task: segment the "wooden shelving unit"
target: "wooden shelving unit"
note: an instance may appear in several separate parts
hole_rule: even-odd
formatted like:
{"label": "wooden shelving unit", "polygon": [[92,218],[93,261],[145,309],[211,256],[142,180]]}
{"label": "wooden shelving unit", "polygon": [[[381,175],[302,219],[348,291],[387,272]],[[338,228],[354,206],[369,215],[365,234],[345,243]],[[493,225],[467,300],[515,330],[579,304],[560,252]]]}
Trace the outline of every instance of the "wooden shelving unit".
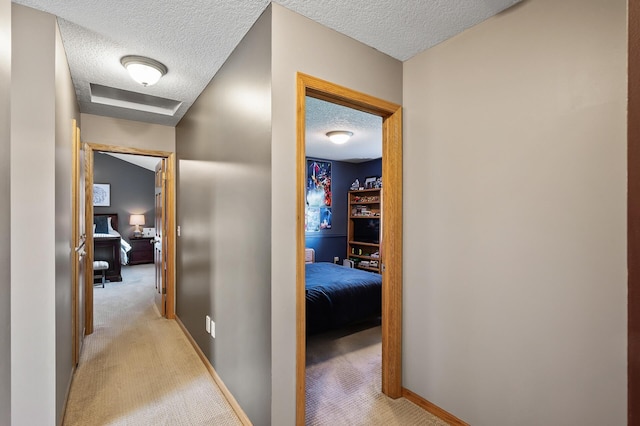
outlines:
{"label": "wooden shelving unit", "polygon": [[348,258],[353,261],[356,268],[379,273],[382,260],[380,250],[382,207],[382,188],[355,190],[348,192],[348,207],[349,211],[348,228],[348,245],[347,250]]}

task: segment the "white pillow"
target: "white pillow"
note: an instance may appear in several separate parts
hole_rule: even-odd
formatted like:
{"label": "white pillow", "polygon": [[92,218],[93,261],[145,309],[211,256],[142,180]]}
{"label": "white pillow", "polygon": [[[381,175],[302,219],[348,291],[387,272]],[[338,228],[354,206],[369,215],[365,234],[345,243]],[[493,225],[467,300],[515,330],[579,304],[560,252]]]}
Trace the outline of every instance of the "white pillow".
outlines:
{"label": "white pillow", "polygon": [[112,222],[112,217],[108,217],[108,231],[110,234],[114,231],[115,231],[112,226],[111,220]]}

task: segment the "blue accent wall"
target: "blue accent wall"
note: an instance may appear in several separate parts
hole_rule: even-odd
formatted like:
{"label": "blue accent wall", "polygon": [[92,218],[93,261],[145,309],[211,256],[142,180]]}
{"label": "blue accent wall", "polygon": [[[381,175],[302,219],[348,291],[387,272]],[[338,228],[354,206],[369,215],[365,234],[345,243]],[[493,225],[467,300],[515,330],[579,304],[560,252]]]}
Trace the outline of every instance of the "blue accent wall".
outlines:
{"label": "blue accent wall", "polygon": [[353,163],[306,157],[310,159],[324,161],[330,161],[332,165],[332,228],[314,232],[306,232],[305,237],[305,247],[315,249],[316,262],[333,262],[333,258],[337,256],[341,262],[346,257],[347,245],[348,200],[347,195],[351,185],[357,178],[362,186],[366,177],[375,176],[381,176],[382,170],[381,158],[362,163]]}
{"label": "blue accent wall", "polygon": [[361,185],[364,185],[364,181],[366,177],[373,177],[371,176],[380,177],[382,174],[382,158],[370,161],[358,164],[358,172],[361,176],[359,177]]}

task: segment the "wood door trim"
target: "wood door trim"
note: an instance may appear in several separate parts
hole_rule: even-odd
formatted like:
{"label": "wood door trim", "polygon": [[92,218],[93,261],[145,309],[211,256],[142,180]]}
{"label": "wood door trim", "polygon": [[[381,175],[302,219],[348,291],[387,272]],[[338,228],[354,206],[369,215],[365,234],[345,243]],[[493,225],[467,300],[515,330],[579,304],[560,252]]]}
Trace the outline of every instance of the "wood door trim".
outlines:
{"label": "wood door trim", "polygon": [[451,426],[469,426],[469,424],[443,409],[406,388],[402,388],[402,396],[435,416],[446,422]]}
{"label": "wood door trim", "polygon": [[140,155],[163,158],[167,159],[167,177],[165,185],[166,195],[166,235],[169,252],[167,259],[167,290],[166,317],[170,319],[175,318],[175,273],[176,251],[175,202],[175,153],[166,151],[148,150],[87,142],[84,144],[87,157],[85,163],[86,182],[85,207],[85,221],[87,238],[86,240],[87,250],[85,273],[86,277],[85,284],[85,335],[93,333],[93,232],[92,228],[93,204],[92,194],[93,174],[93,165],[94,151]]}
{"label": "wood door trim", "polygon": [[385,268],[383,272],[382,365],[382,392],[393,398],[402,397],[402,117],[401,106],[299,72],[297,76],[296,115],[296,195],[297,199],[296,206],[296,425],[305,425],[305,377],[306,373],[305,284],[304,254],[305,154],[306,149],[305,132],[306,95],[383,117],[383,158],[382,163],[385,187],[394,189],[386,192],[383,207],[383,226],[381,246]]}
{"label": "wood door trim", "polygon": [[175,273],[176,251],[176,225],[175,208],[176,204],[175,187],[175,153],[170,153],[167,158],[166,171],[167,178],[165,184],[165,227],[164,231],[167,239],[168,254],[166,258],[167,266],[166,274],[167,278],[166,311],[166,318],[171,319],[175,319]]}
{"label": "wood door trim", "polygon": [[89,335],[93,333],[93,260],[94,256],[93,221],[93,156],[93,150],[90,144],[84,143],[85,159],[85,235],[86,233],[85,248],[86,253],[85,260],[85,295],[84,299],[85,305],[84,309],[85,313],[85,335]]}
{"label": "wood door trim", "polygon": [[88,145],[95,151],[137,155],[141,155],[155,157],[161,157],[168,158],[174,155],[174,153],[166,151],[147,150],[135,148],[116,146],[87,142],[87,146]]}
{"label": "wood door trim", "polygon": [[382,392],[392,398],[399,398],[402,393],[402,360],[401,356],[402,344],[402,235],[402,174],[402,111],[399,106],[397,111],[383,120],[383,151],[382,172],[384,183],[389,190],[385,190],[382,208],[382,238],[380,246],[380,255],[386,268],[383,272],[382,319]]}
{"label": "wood door trim", "polygon": [[640,425],[640,122],[638,118],[640,111],[640,2],[628,1],[628,66],[627,151],[627,183],[628,187],[627,198],[627,262],[628,266],[627,327],[628,344],[627,353],[627,413],[628,425]]}

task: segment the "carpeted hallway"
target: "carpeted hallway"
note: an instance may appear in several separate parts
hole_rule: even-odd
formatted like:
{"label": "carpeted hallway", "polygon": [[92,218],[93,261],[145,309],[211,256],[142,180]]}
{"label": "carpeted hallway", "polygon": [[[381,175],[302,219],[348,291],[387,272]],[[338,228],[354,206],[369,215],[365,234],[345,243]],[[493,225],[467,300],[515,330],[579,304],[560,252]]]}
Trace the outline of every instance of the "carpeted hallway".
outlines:
{"label": "carpeted hallway", "polygon": [[94,333],[86,337],[79,365],[71,387],[64,426],[117,425],[240,425],[240,422],[179,327],[174,321],[161,318],[153,305],[154,285],[154,268],[150,265],[126,266],[122,268],[123,282],[107,283],[106,288],[94,287],[95,308]]}
{"label": "carpeted hallway", "polygon": [[[64,426],[121,425],[237,425],[241,424],[178,325],[159,316],[153,302],[154,286],[153,264],[122,267],[123,282],[106,283],[106,288],[94,287],[95,308],[94,333],[86,337],[79,365],[71,387]],[[404,399],[392,400],[380,393],[380,327],[375,325],[369,327],[339,331],[310,337],[307,343],[307,394],[306,425],[418,425],[443,426],[447,424]]]}
{"label": "carpeted hallway", "polygon": [[306,394],[306,425],[379,425],[383,426],[396,425],[400,426],[413,425],[447,426],[447,423],[427,412],[404,398],[393,400],[381,393],[381,326],[374,324],[366,324],[337,331],[311,336],[307,339]]}

